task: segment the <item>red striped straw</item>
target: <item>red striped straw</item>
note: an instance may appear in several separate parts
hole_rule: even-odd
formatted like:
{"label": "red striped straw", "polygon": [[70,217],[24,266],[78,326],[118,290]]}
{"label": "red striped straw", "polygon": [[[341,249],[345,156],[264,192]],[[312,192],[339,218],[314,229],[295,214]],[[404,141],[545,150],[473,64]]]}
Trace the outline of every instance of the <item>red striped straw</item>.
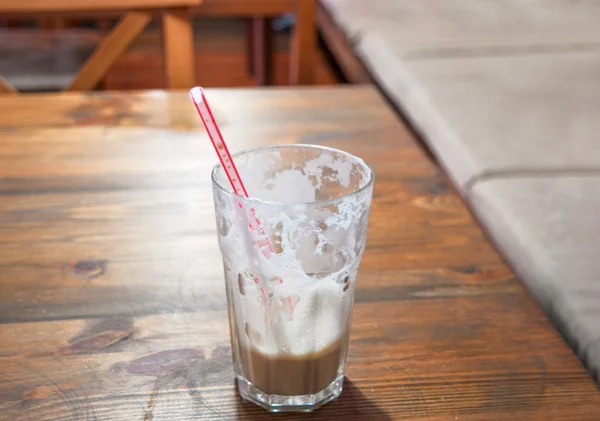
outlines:
{"label": "red striped straw", "polygon": [[[248,194],[230,154],[229,150],[223,138],[220,130],[215,120],[205,95],[202,87],[194,87],[189,92],[190,96],[205,127],[233,190],[236,194],[248,197]],[[254,209],[250,209],[250,218],[249,229],[256,232],[260,235],[261,239],[257,241],[258,247],[266,258],[270,258],[271,253],[274,251],[270,242],[259,220],[256,218]],[[291,312],[294,307],[291,297],[287,298]],[[267,290],[262,289],[263,295],[268,296]],[[243,208],[243,204],[238,201],[238,207]],[[254,278],[256,283],[260,282],[258,278]],[[279,283],[284,283],[281,279]]]}
{"label": "red striped straw", "polygon": [[190,96],[195,105],[213,145],[230,183],[233,190],[236,194],[248,197],[247,192],[233,161],[217,124],[205,96],[203,88],[199,87],[194,87],[190,92]]}
{"label": "red striped straw", "polygon": [[[203,90],[201,87],[194,87],[190,92],[190,96],[195,105],[199,115],[209,136],[232,188],[236,194],[248,197],[248,194],[230,154],[229,150],[224,140],[220,130],[216,122]],[[256,231],[262,238],[257,242],[263,254],[268,258],[273,251],[271,244],[255,214],[254,209],[250,209],[250,221],[249,227],[252,231]],[[243,208],[242,203],[238,201],[238,207]]]}

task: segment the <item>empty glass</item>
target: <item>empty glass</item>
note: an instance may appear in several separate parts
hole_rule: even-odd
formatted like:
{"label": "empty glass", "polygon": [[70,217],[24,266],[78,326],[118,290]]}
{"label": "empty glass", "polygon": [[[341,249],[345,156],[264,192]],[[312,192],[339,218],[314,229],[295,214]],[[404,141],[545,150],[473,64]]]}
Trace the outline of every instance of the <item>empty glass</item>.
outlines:
{"label": "empty glass", "polygon": [[335,149],[309,145],[280,145],[242,151],[232,157],[249,194],[248,198],[233,193],[228,179],[220,164],[214,168],[212,176],[219,241],[224,263],[235,373],[241,396],[272,411],[310,411],[341,395],[357,271],[365,246],[374,175],[371,169],[359,158]]}

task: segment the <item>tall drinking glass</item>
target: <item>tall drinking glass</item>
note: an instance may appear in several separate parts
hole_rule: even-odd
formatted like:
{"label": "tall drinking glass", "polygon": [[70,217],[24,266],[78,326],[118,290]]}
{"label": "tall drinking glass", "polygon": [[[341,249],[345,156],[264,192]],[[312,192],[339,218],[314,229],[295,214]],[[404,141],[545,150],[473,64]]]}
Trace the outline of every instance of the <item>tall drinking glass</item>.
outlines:
{"label": "tall drinking glass", "polygon": [[232,347],[236,378],[241,396],[271,411],[310,411],[341,395],[357,271],[365,246],[374,176],[372,170],[361,159],[339,150],[311,145],[280,145],[247,150],[234,155],[233,159],[250,197],[245,197],[232,192],[227,175],[220,164],[213,169],[212,177],[219,243],[224,263]]}

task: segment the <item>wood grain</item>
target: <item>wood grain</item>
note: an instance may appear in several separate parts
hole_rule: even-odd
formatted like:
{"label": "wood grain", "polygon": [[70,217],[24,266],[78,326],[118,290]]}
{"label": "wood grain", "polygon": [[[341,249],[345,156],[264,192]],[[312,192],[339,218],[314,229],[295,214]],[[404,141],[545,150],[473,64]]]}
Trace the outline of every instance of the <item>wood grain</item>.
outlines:
{"label": "wood grain", "polygon": [[[242,403],[234,387],[222,270],[216,238],[209,172],[215,162],[210,142],[185,94],[158,92],[38,95],[0,98],[0,345],[0,420],[215,420],[298,419],[268,414],[254,405]],[[345,388],[341,398],[310,415],[315,420],[596,420],[600,409],[600,393],[579,362],[489,244],[439,169],[429,161],[377,92],[368,87],[320,89],[208,90],[215,116],[233,150],[261,144],[310,143],[342,148],[368,160],[377,175],[371,215],[368,244],[360,269]]]}

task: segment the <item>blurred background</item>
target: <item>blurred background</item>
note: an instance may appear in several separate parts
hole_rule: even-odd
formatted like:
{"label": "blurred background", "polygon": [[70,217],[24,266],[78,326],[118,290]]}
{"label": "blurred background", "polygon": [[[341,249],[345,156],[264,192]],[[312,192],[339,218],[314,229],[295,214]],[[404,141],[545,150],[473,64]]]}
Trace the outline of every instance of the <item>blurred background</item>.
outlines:
{"label": "blurred background", "polygon": [[[20,92],[53,91],[64,90],[102,39],[118,24],[118,18],[102,17],[95,19],[91,16],[83,19],[47,16],[35,17],[8,17],[0,17],[0,74]],[[191,10],[191,20],[193,29],[195,65],[194,70],[196,84],[208,87],[275,85],[289,85],[290,39],[294,21],[294,14],[284,14],[262,22],[269,27],[267,47],[272,50],[271,74],[268,81],[258,79],[252,68],[251,46],[253,33],[253,19],[233,16],[206,17]],[[160,18],[158,14],[134,43],[110,68],[96,89],[114,90],[165,89],[165,72]],[[333,64],[322,47],[318,49],[312,65],[314,69],[311,85],[328,85],[341,82]]]}

